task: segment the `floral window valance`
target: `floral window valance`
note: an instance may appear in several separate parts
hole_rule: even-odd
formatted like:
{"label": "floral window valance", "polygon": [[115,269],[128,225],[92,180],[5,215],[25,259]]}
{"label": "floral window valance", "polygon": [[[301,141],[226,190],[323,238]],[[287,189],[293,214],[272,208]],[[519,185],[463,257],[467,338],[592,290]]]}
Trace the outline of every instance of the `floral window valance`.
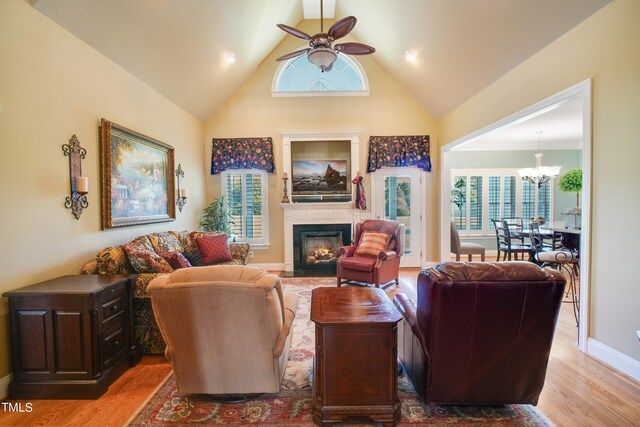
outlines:
{"label": "floral window valance", "polygon": [[228,169],[258,169],[273,173],[275,171],[272,137],[265,137],[263,138],[213,138],[213,143],[211,165],[211,175],[218,174]]}
{"label": "floral window valance", "polygon": [[418,135],[414,136],[371,136],[369,142],[369,150],[367,171],[372,172],[383,167],[395,167],[414,166],[426,171],[431,171],[430,152],[430,139],[428,135]]}

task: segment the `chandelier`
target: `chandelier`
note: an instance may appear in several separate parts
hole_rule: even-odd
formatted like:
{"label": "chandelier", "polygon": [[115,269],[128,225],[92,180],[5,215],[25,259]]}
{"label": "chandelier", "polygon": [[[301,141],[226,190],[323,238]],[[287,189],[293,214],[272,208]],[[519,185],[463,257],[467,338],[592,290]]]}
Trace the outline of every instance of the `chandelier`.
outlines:
{"label": "chandelier", "polygon": [[[535,185],[539,188],[551,179],[559,175],[561,166],[542,166],[542,161],[543,153],[535,153],[536,165],[534,168],[523,168],[518,170],[518,173],[523,181],[527,181]],[[538,139],[538,150],[540,150],[540,137],[543,132],[541,131],[537,131]]]}

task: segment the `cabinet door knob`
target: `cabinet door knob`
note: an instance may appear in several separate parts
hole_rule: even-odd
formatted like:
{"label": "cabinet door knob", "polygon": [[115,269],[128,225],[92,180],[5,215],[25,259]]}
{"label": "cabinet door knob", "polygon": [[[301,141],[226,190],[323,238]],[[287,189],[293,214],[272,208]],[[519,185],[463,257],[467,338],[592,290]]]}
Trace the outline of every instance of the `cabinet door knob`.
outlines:
{"label": "cabinet door knob", "polygon": [[115,341],[114,344],[115,346],[119,346],[120,345],[120,341]]}
{"label": "cabinet door knob", "polygon": [[113,305],[111,308],[111,311],[115,311],[119,308],[118,307],[117,305]]}

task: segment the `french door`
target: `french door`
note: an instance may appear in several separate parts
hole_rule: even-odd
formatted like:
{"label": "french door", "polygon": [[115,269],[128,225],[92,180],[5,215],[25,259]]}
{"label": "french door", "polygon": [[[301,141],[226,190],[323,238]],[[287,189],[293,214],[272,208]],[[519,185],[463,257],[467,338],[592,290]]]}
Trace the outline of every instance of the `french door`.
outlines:
{"label": "french door", "polygon": [[422,227],[422,195],[421,170],[411,167],[401,167],[399,168],[382,168],[372,173],[372,186],[373,216],[377,219],[394,220],[405,224],[406,228],[403,245],[403,252],[400,267],[421,267],[423,238]]}

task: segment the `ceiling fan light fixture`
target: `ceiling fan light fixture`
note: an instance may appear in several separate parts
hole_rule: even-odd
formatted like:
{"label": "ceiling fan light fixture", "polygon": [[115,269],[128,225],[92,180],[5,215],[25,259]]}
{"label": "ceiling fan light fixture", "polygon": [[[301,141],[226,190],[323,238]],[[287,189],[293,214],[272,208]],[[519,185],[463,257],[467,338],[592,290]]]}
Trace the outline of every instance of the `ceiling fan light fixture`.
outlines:
{"label": "ceiling fan light fixture", "polygon": [[309,51],[307,55],[308,60],[313,64],[320,68],[322,72],[323,72],[333,64],[337,58],[337,54],[333,49],[325,47],[318,47]]}
{"label": "ceiling fan light fixture", "polygon": [[344,37],[352,31],[357,21],[354,16],[349,16],[338,21],[333,24],[326,33],[324,32],[323,19],[323,1],[320,0],[320,32],[312,36],[302,31],[284,24],[277,24],[277,27],[289,34],[301,39],[308,41],[310,47],[306,49],[301,49],[276,58],[276,61],[282,61],[290,59],[306,54],[309,61],[321,69],[321,72],[326,72],[331,70],[333,65],[337,58],[337,54],[340,53],[347,55],[367,55],[376,52],[373,47],[360,43],[354,42],[340,43],[333,46],[333,42]]}

